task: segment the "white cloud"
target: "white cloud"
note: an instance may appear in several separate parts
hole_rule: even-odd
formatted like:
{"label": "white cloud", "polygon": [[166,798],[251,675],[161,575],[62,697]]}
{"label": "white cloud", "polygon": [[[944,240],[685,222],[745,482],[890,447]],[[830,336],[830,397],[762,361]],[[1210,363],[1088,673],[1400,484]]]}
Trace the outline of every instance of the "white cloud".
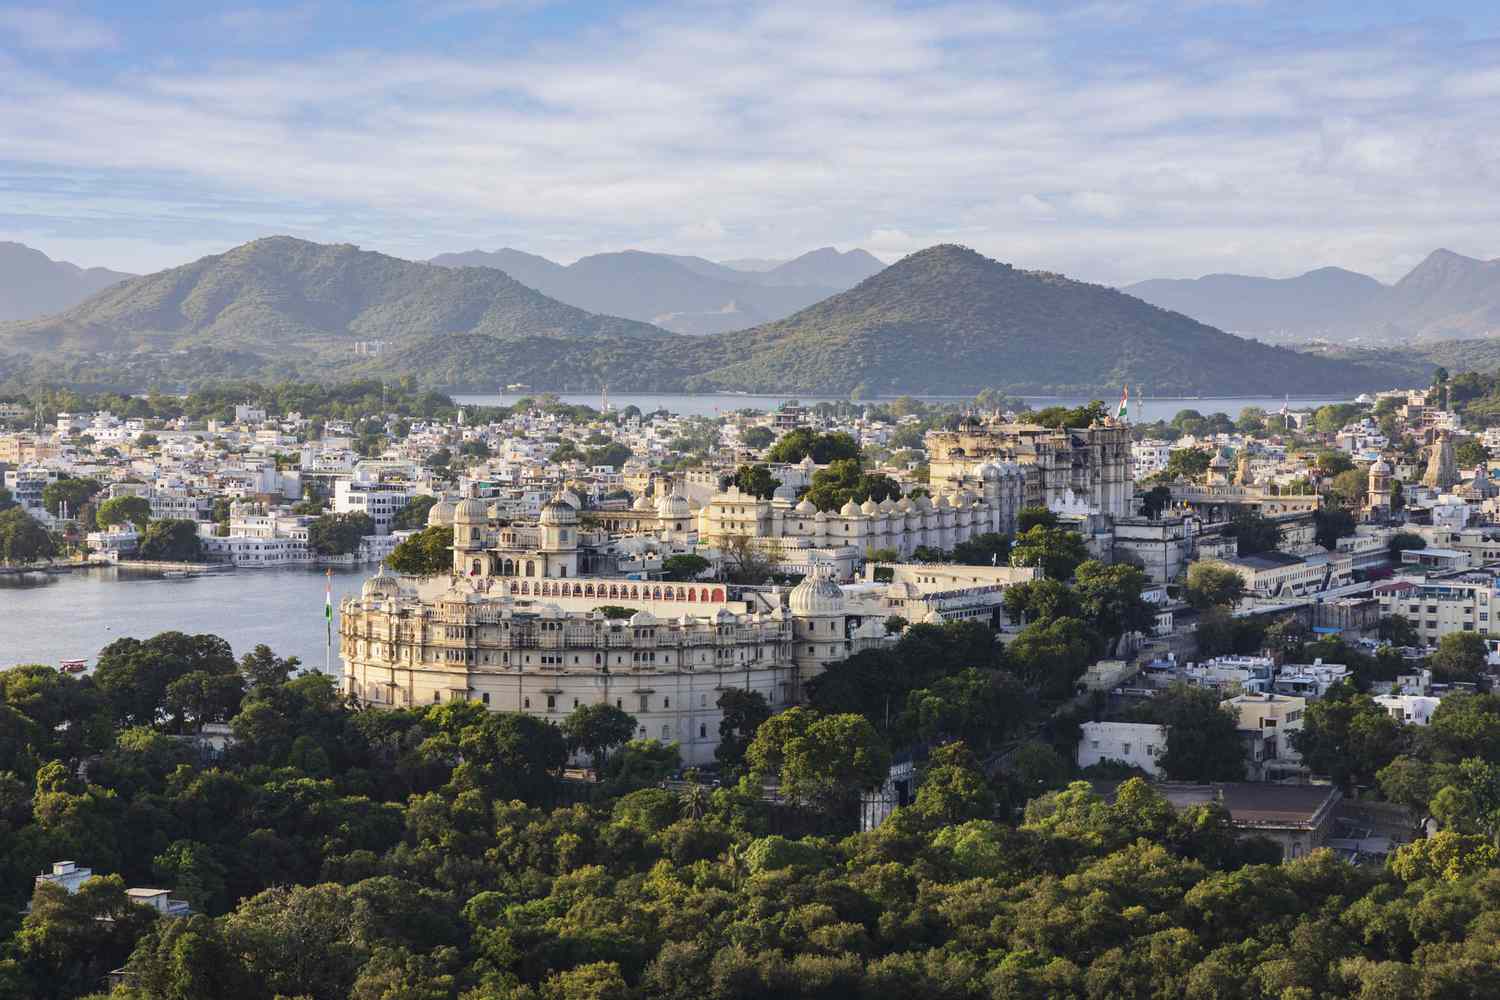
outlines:
{"label": "white cloud", "polygon": [[0,35],[11,35],[22,46],[29,49],[60,53],[80,52],[108,48],[117,44],[117,38],[110,26],[92,18],[42,7],[27,7],[14,6],[0,8]]}
{"label": "white cloud", "polygon": [[[1499,72],[1476,47],[1459,54],[1397,32],[1255,50],[1219,36],[1183,40],[1184,62],[1108,47],[1092,60],[1073,57],[1080,7],[1047,17],[997,4],[876,5],[831,3],[706,4],[641,12],[503,58],[345,49],[302,60],[141,69],[93,87],[22,65],[0,77],[0,159],[40,164],[55,174],[93,170],[150,188],[149,199],[94,196],[85,208],[54,196],[25,210],[38,218],[102,213],[116,239],[122,227],[198,240],[207,225],[229,242],[276,227],[418,256],[503,242],[562,258],[630,245],[722,256],[782,256],[829,243],[895,258],[929,243],[951,239],[1014,262],[1113,281],[1230,269],[1277,273],[1335,262],[1386,276],[1439,242],[1482,243],[1496,229],[1500,110],[1487,97]],[[1139,4],[1106,5],[1119,20],[1143,15]]]}

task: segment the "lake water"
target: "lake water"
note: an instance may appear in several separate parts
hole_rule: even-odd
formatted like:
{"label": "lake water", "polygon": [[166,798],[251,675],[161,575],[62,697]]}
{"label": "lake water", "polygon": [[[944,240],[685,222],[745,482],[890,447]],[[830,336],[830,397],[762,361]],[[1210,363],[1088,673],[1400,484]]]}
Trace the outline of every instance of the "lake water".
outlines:
{"label": "lake water", "polygon": [[[823,402],[849,402],[848,398],[720,394],[609,394],[609,404],[619,410],[633,404],[646,413],[661,409],[684,415],[715,416],[746,408],[769,411],[790,400],[808,404]],[[1134,421],[1168,420],[1182,409],[1194,409],[1206,415],[1221,411],[1235,419],[1245,407],[1259,407],[1270,412],[1278,412],[1284,402],[1292,408],[1306,409],[1347,399],[1332,397],[1291,397],[1286,399],[1261,397],[1147,397],[1144,401],[1132,398],[1130,418]],[[457,394],[452,397],[460,404],[498,406],[508,406],[530,394]],[[1052,405],[1079,406],[1096,397],[1022,396],[1027,405],[1037,409]],[[600,394],[562,393],[557,397],[565,403],[599,408],[602,402]],[[957,401],[971,397],[914,397],[928,401]],[[1104,400],[1112,412],[1119,399],[1116,395]],[[878,402],[878,399],[864,399],[859,402]]]}
{"label": "lake water", "polygon": [[[217,634],[230,642],[237,657],[263,642],[279,655],[297,655],[307,667],[322,669],[325,661],[324,568],[302,568],[239,570],[174,580],[143,572],[111,568],[54,574],[0,577],[0,667],[39,662],[56,666],[62,659],[86,657],[91,668],[101,648],[125,635],[143,639],[164,631]],[[341,597],[356,594],[374,567],[333,569],[332,588],[335,607],[334,635],[338,630],[337,607]],[[336,675],[340,668],[336,649],[331,660]]]}

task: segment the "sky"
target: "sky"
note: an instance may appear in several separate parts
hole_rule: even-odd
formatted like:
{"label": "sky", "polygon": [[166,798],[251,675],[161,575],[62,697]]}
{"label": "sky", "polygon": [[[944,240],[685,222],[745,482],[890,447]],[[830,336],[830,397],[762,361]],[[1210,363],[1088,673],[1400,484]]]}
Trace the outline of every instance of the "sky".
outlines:
{"label": "sky", "polygon": [[726,257],[787,257],[819,246],[862,247],[889,261],[937,242],[958,242],[1004,261],[1108,283],[1229,271],[1282,276],[1334,264],[1393,281],[1438,246],[1489,259],[1500,255],[1500,4],[1433,0],[1052,0],[1048,2],[566,2],[562,0],[326,0],[245,6],[179,1],[0,3],[0,235],[76,263],[144,273],[278,232],[422,259],[444,252],[510,246],[562,260],[626,247]]}

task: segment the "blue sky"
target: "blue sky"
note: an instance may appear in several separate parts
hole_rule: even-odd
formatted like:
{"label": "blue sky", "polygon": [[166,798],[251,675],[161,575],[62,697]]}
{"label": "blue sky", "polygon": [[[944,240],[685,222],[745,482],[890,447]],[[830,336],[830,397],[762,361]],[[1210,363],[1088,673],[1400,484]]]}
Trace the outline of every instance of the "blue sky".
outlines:
{"label": "blue sky", "polygon": [[1495,4],[1157,0],[1033,3],[579,3],[515,0],[355,3],[331,0],[245,6],[173,2],[10,5],[0,0],[0,238],[29,243],[62,260],[141,271],[174,265],[268,233],[351,243],[408,257],[508,245],[562,259],[630,247],[726,257],[791,255],[820,245],[863,246],[890,260],[937,241],[961,242],[1000,259],[1106,282],[1229,271],[1283,275],[1335,263],[1394,279],[1438,245],[1486,258],[1500,256],[1500,21]]}

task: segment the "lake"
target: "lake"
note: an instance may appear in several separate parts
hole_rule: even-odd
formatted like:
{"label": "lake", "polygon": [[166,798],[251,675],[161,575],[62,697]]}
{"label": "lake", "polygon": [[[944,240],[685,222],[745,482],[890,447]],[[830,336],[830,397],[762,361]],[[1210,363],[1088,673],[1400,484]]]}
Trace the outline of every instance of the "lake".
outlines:
{"label": "lake", "polygon": [[[646,413],[661,409],[684,415],[716,416],[747,408],[769,411],[790,400],[808,404],[823,402],[850,402],[847,398],[804,396],[713,394],[646,394],[610,394],[608,403],[619,409],[633,404]],[[1291,408],[1311,408],[1334,402],[1346,402],[1348,397],[1292,397],[1288,399],[1263,397],[1148,397],[1143,401],[1132,398],[1130,418],[1134,421],[1168,420],[1182,409],[1194,409],[1206,414],[1222,412],[1236,418],[1245,407],[1259,407],[1270,412],[1278,412],[1285,401]],[[452,398],[460,404],[496,406],[507,406],[536,393],[456,394]],[[1021,396],[1028,406],[1038,409],[1051,405],[1080,406],[1095,397]],[[565,403],[601,407],[600,394],[562,393],[557,397]],[[957,401],[971,397],[914,397],[928,401]],[[1118,401],[1118,395],[1104,399],[1111,412]],[[882,400],[871,398],[858,402],[877,402]]]}
{"label": "lake", "polygon": [[[151,573],[113,568],[0,577],[0,667],[36,662],[57,666],[61,659],[86,658],[92,668],[102,647],[125,635],[143,639],[164,631],[217,634],[230,642],[237,657],[263,642],[279,655],[297,655],[306,666],[322,669],[325,661],[324,568],[299,568],[240,570],[173,580]],[[335,611],[334,632],[337,636],[337,606],[342,597],[357,594],[365,579],[376,570],[372,567],[334,569],[332,583]],[[341,671],[336,650],[331,658],[335,675]]]}

